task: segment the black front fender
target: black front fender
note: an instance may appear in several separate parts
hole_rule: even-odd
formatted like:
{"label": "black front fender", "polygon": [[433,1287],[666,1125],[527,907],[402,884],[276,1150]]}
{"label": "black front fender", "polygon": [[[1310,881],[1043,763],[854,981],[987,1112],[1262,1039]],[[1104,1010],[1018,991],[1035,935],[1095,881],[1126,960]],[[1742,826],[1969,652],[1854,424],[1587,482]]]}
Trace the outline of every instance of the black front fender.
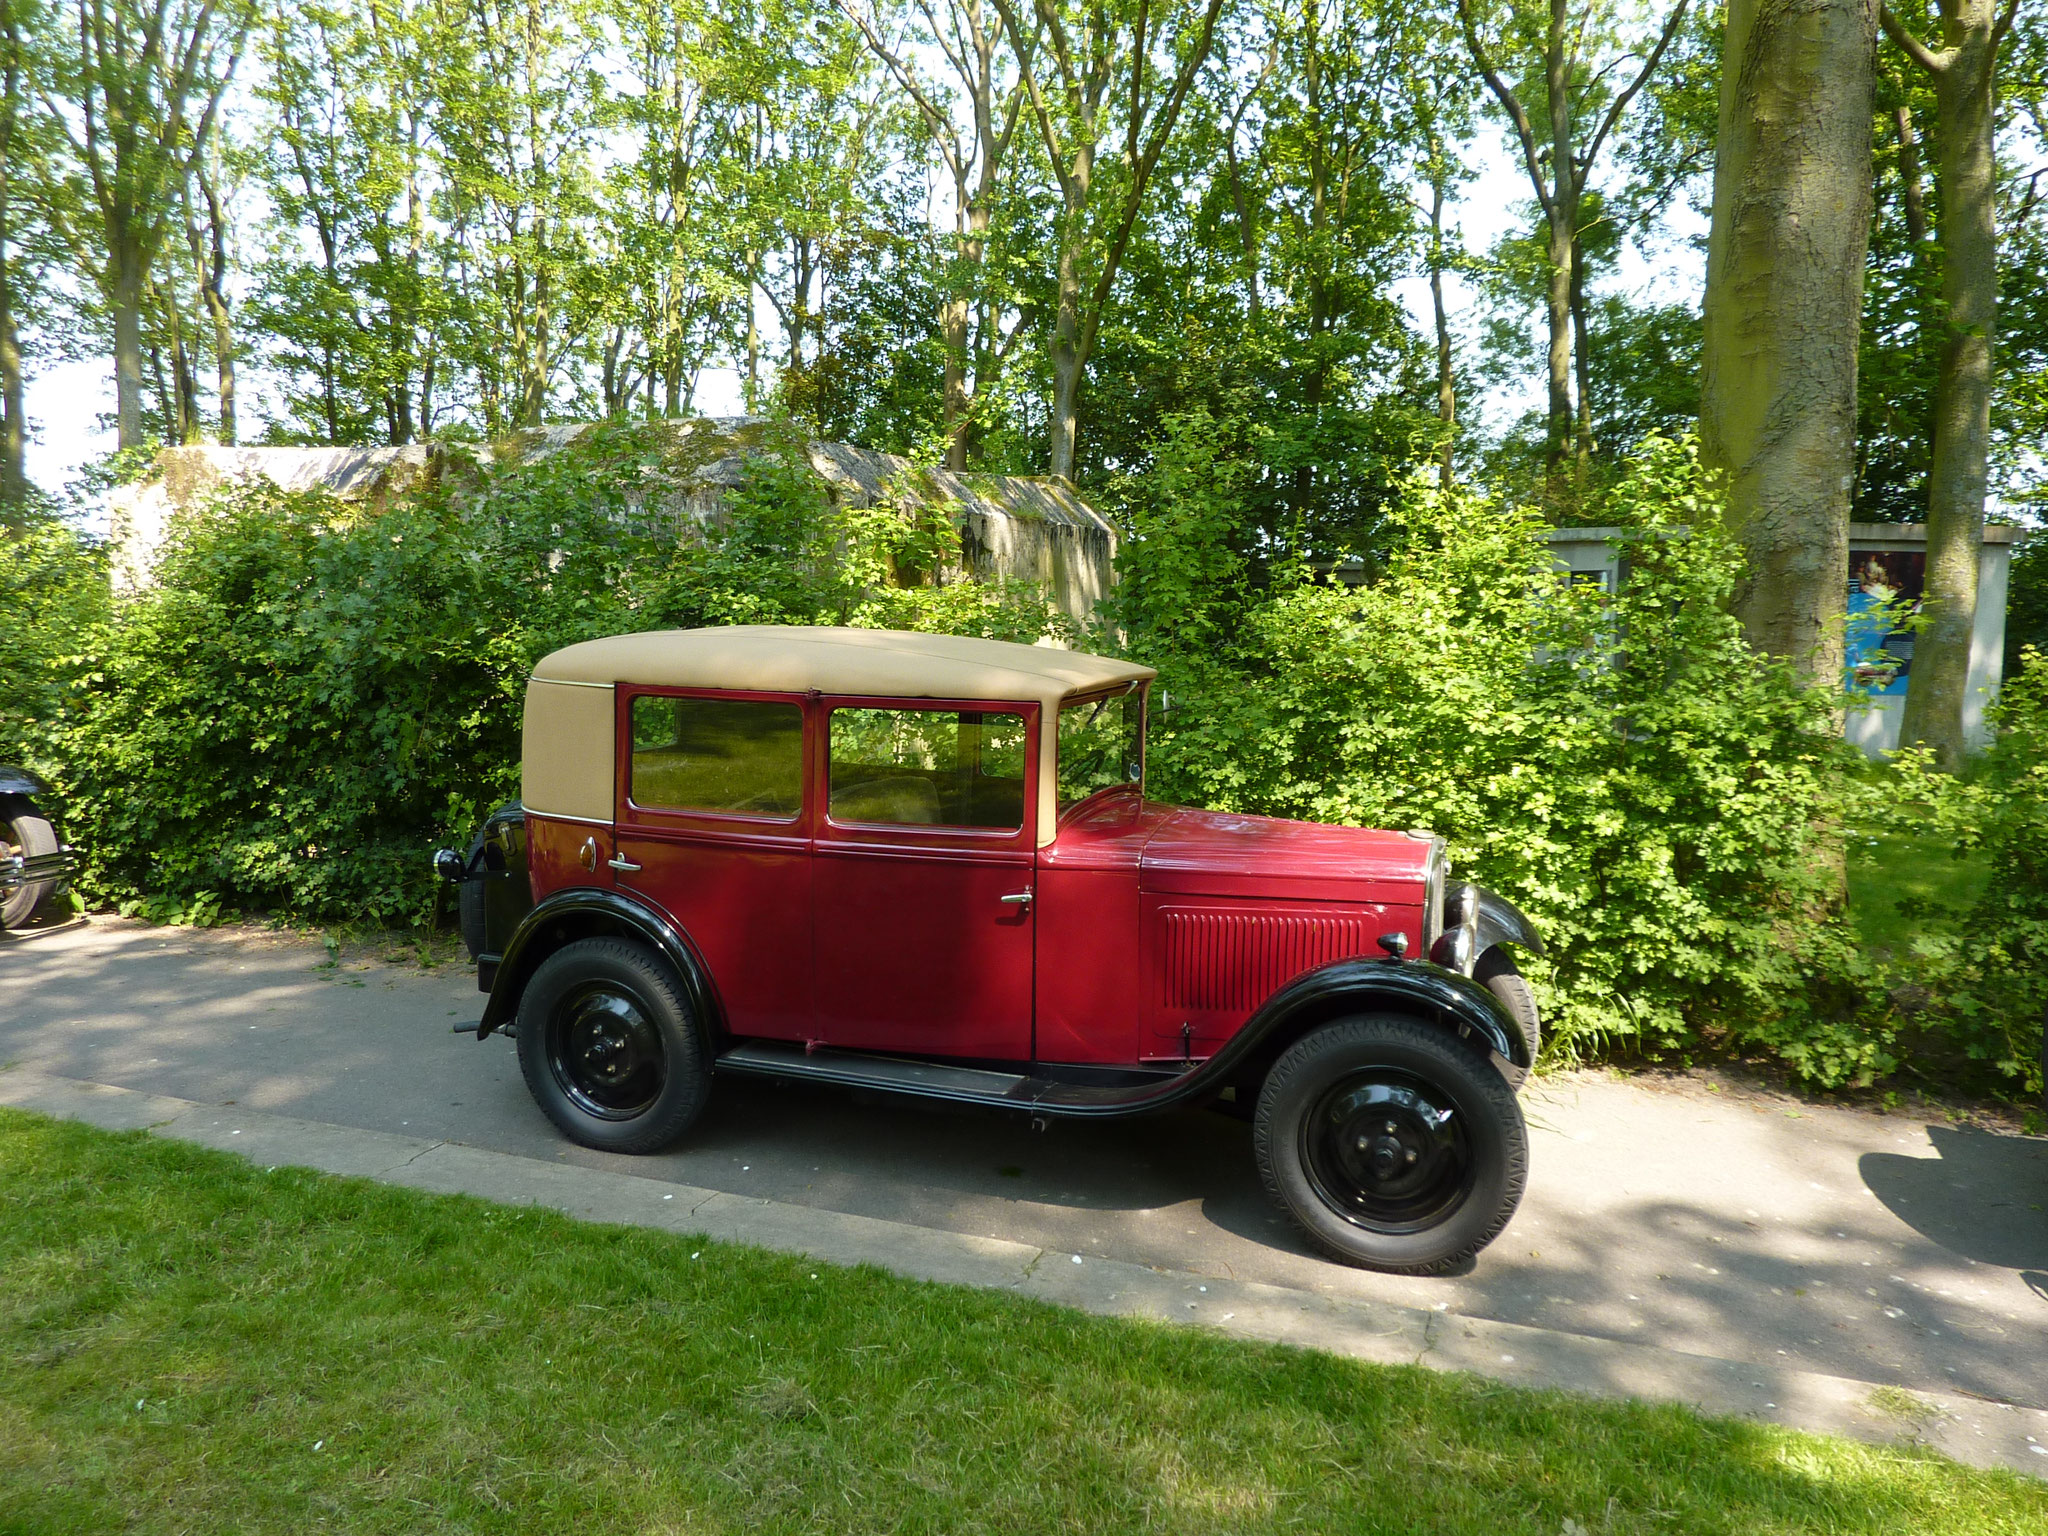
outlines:
{"label": "black front fender", "polygon": [[516,1017],[526,985],[542,961],[564,945],[585,937],[612,936],[643,942],[663,956],[674,968],[709,1048],[721,1021],[709,974],[686,935],[657,910],[621,892],[576,886],[554,893],[531,908],[513,932],[499,961],[476,1037],[481,1040]]}
{"label": "black front fender", "polygon": [[1244,1040],[1249,1047],[1278,1035],[1292,1039],[1303,1023],[1314,1024],[1364,1008],[1408,1013],[1459,1032],[1469,1031],[1483,1046],[1521,1068],[1531,1066],[1521,1034],[1492,990],[1473,978],[1427,961],[1394,962],[1357,959],[1336,962],[1297,978],[1269,999],[1228,1043],[1219,1058]]}
{"label": "black front fender", "polygon": [[44,793],[46,787],[35,775],[16,765],[0,764],[0,795],[13,795],[32,796]]}
{"label": "black front fender", "polygon": [[1486,888],[1473,886],[1477,909],[1477,925],[1480,953],[1492,946],[1504,943],[1516,945],[1540,957],[1545,953],[1543,943],[1529,919],[1509,902]]}
{"label": "black front fender", "polygon": [[1406,1014],[1466,1039],[1477,1049],[1496,1054],[1522,1070],[1531,1065],[1521,1034],[1491,991],[1471,978],[1425,961],[1397,962],[1355,959],[1336,962],[1301,976],[1276,993],[1210,1059],[1176,1077],[1134,1090],[1052,1089],[1031,1104],[1038,1112],[1078,1117],[1110,1117],[1153,1112],[1209,1101],[1226,1088],[1254,1092],[1273,1062],[1297,1040],[1317,1026],[1367,1010]]}

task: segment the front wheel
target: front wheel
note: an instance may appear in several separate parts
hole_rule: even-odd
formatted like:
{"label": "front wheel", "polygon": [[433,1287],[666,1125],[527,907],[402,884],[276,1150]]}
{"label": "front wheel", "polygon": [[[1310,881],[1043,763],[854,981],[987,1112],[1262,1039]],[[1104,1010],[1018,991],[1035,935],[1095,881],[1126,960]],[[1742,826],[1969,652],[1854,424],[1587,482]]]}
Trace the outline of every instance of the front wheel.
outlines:
{"label": "front wheel", "polygon": [[1519,1204],[1527,1173],[1528,1132],[1513,1091],[1485,1059],[1452,1035],[1402,1015],[1363,1015],[1320,1027],[1298,1041],[1275,1063],[1261,1090],[1254,1127],[1254,1151],[1268,1192],[1319,1248],[1342,1262],[1396,1273],[1437,1274],[1468,1259],[1502,1231]]}
{"label": "front wheel", "polygon": [[638,1154],[659,1151],[681,1136],[700,1115],[708,1096],[710,1072],[704,1041],[670,969],[645,946],[613,939],[592,937],[565,946],[542,962],[523,992],[518,1015],[517,1044],[523,1075],[536,1102],[561,1131],[580,1144],[601,1150]]}

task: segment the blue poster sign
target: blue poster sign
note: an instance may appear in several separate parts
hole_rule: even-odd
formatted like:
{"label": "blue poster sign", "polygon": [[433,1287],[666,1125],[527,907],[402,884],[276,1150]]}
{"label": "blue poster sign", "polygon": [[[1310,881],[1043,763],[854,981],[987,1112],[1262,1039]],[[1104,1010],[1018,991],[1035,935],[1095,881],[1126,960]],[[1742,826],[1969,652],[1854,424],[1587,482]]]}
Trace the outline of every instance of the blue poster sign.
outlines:
{"label": "blue poster sign", "polygon": [[1924,586],[1925,554],[1921,551],[1851,549],[1845,648],[1849,686],[1882,697],[1902,697],[1906,693],[1915,637],[1910,625],[1920,606]]}

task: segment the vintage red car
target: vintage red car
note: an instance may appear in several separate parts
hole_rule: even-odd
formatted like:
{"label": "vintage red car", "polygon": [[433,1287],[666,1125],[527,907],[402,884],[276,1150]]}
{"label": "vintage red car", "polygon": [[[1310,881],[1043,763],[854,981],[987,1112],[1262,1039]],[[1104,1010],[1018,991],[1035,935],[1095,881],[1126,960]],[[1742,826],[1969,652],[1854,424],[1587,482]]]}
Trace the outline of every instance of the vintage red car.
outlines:
{"label": "vintage red car", "polygon": [[1265,1185],[1321,1249],[1346,1262],[1408,1272],[1442,1271],[1500,1233],[1525,1183],[1527,1133],[1514,1093],[1538,1046],[1536,1007],[1505,946],[1541,947],[1527,920],[1489,892],[1448,881],[1443,841],[1425,832],[1377,831],[1175,808],[1144,797],[1149,667],[1052,648],[919,634],[824,628],[740,627],[625,635],[564,648],[536,665],[526,696],[521,801],[493,815],[468,852],[435,855],[443,876],[460,883],[464,924],[488,1001],[475,1034],[513,1033],[530,1092],[564,1134],[592,1148],[652,1153],[687,1132],[720,1074],[819,1081],[1061,1117],[1119,1117],[1207,1103],[1249,1116]]}

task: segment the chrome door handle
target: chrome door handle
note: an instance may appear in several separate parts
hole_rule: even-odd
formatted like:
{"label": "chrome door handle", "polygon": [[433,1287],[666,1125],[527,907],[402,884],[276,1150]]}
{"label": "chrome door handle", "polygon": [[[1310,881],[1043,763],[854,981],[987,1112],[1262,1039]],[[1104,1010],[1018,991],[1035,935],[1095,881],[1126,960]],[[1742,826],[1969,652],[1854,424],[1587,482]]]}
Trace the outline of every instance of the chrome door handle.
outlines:
{"label": "chrome door handle", "polygon": [[1004,904],[1026,907],[1030,906],[1033,900],[1033,891],[1028,888],[1021,892],[1006,894],[999,898],[1000,902]]}
{"label": "chrome door handle", "polygon": [[622,856],[616,855],[606,861],[609,867],[616,871],[627,873],[641,872],[642,866]]}

